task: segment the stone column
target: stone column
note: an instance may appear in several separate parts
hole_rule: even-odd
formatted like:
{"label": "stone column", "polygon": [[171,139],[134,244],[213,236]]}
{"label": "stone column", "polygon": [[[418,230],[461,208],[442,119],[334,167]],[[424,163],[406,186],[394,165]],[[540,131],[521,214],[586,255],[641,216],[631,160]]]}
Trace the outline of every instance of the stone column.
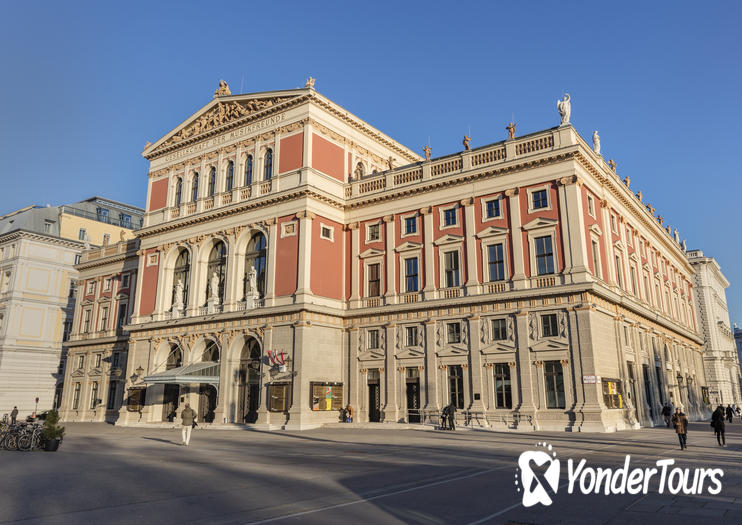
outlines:
{"label": "stone column", "polygon": [[360,251],[359,236],[359,222],[355,222],[348,225],[348,227],[351,231],[351,276],[351,293],[350,302],[351,307],[357,306],[360,296],[359,258]]}
{"label": "stone column", "polygon": [[288,419],[286,426],[286,430],[300,430],[306,427],[310,406],[309,378],[304,374],[305,364],[305,345],[311,328],[311,324],[307,319],[302,319],[294,323],[294,341],[292,368],[294,373],[292,388],[292,404],[289,410]]}
{"label": "stone column", "polygon": [[528,416],[535,416],[538,392],[537,387],[532,372],[533,366],[530,354],[529,343],[528,311],[520,311],[515,313],[516,337],[516,347],[517,369],[520,405],[513,405],[521,415]]}
{"label": "stone column", "polygon": [[230,380],[230,370],[231,370],[229,357],[232,337],[223,333],[219,339],[220,347],[219,376],[219,383],[217,393],[217,404],[214,413],[214,424],[221,424],[229,422],[228,415],[229,390],[234,382]]}
{"label": "stone column", "polygon": [[348,357],[348,380],[346,384],[348,395],[348,401],[355,410],[360,409],[359,400],[361,393],[360,373],[359,369],[358,352],[359,328],[356,324],[352,324],[348,331],[349,344],[348,345],[349,350]]}
{"label": "stone column", "polygon": [[436,295],[437,284],[435,282],[435,267],[433,237],[433,219],[431,206],[420,209],[420,213],[423,217],[424,243],[425,277],[425,282],[423,290],[424,294],[424,299],[434,299]]}
{"label": "stone column", "polygon": [[[595,312],[595,307],[591,304],[585,304],[575,307],[569,314],[571,329],[569,333],[570,342],[575,360],[571,363],[575,379],[574,412],[575,417],[574,430],[589,431],[606,431],[602,419],[603,408],[602,401],[602,385],[597,382],[596,361],[595,357],[600,347],[594,337],[594,333],[591,329],[591,315],[603,315]],[[596,383],[587,383],[583,380],[583,376],[596,377]]]}
{"label": "stone column", "polygon": [[267,242],[268,242],[268,247],[265,290],[265,306],[272,306],[275,297],[276,273],[276,256],[278,232],[277,219],[273,218],[266,220],[269,230]]}
{"label": "stone column", "polygon": [[198,290],[202,277],[206,270],[201,268],[202,265],[198,264],[200,248],[199,242],[190,242],[191,251],[189,283],[186,312],[188,316],[195,315],[198,311],[200,299]]}
{"label": "stone column", "polygon": [[298,281],[296,295],[296,302],[307,302],[308,296],[312,294],[310,281],[311,269],[311,253],[312,221],[315,217],[314,213],[303,210],[297,213],[300,220],[299,230]]}
{"label": "stone column", "polygon": [[[146,266],[146,250],[142,249],[137,250],[138,260],[138,269],[136,283],[136,289],[134,301],[134,315],[139,318],[141,310],[141,304],[143,276],[143,271]],[[73,332],[80,333],[79,317],[80,313],[79,312],[81,301],[76,298],[76,310],[73,327]],[[83,297],[85,293],[83,280],[78,280],[77,297],[79,298]],[[131,322],[135,322],[133,318]]]}
{"label": "stone column", "polygon": [[568,282],[581,282],[589,280],[588,269],[586,240],[581,188],[582,180],[576,176],[564,177],[559,180],[560,221],[565,265],[564,273],[567,277]]}
{"label": "stone column", "polygon": [[437,324],[435,320],[431,319],[425,322],[425,363],[424,386],[421,383],[421,390],[425,390],[425,401],[424,408],[428,410],[438,410],[440,407],[438,403],[437,365],[436,362],[436,342],[435,333]]}
{"label": "stone column", "polygon": [[[484,405],[482,399],[484,396],[484,384],[482,376],[482,359],[480,347],[481,316],[475,314],[470,317],[468,321],[469,325],[469,342],[471,367],[470,371],[471,375],[471,402],[468,408],[473,411],[480,411],[484,410]],[[480,400],[475,399],[475,394],[480,394]]]}
{"label": "stone column", "polygon": [[527,287],[524,262],[525,255],[523,245],[519,190],[518,188],[505,190],[505,194],[509,199],[509,205],[512,249],[514,265],[512,280],[514,289],[524,289]]}
{"label": "stone column", "polygon": [[477,294],[479,282],[477,268],[477,252],[475,218],[474,198],[469,198],[460,201],[461,206],[464,208],[465,220],[465,232],[466,242],[465,247],[466,251],[467,271],[466,289],[468,295]]}
{"label": "stone column", "polygon": [[395,277],[397,271],[395,261],[395,253],[394,249],[395,241],[395,232],[394,215],[383,216],[383,220],[386,225],[385,232],[385,244],[386,248],[385,261],[386,290],[385,297],[385,304],[392,304],[396,303],[396,294]]}
{"label": "stone column", "polygon": [[397,392],[396,381],[398,377],[395,366],[396,342],[395,334],[398,326],[394,323],[390,323],[386,325],[385,350],[385,372],[385,404],[383,408],[385,417],[385,421],[397,422],[399,418],[399,405],[397,397]]}
{"label": "stone column", "polygon": [[224,286],[225,290],[223,304],[223,311],[232,311],[236,303],[239,299],[239,292],[241,291],[239,285],[240,281],[238,277],[238,259],[236,251],[236,237],[234,232],[227,235],[227,273]]}
{"label": "stone column", "polygon": [[602,237],[604,248],[606,261],[605,261],[608,271],[608,275],[603,275],[603,280],[610,285],[617,286],[615,267],[614,253],[612,243],[612,230],[610,218],[610,211],[606,200],[601,200],[601,211],[603,218],[604,231],[602,233]]}
{"label": "stone column", "polygon": [[267,411],[269,401],[267,391],[267,383],[270,379],[270,373],[269,371],[270,365],[267,360],[267,351],[272,349],[273,326],[269,324],[263,328],[263,335],[261,361],[260,388],[260,399],[257,417],[256,424],[261,425],[269,425],[271,413]]}

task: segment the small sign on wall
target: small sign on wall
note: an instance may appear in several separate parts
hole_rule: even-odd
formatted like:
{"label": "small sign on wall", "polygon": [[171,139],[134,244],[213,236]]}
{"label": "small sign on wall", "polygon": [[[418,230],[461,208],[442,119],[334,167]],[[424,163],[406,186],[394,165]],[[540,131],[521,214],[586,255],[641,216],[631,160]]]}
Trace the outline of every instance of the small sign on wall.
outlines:
{"label": "small sign on wall", "polygon": [[600,376],[592,375],[583,375],[583,384],[597,384],[601,383],[601,378]]}

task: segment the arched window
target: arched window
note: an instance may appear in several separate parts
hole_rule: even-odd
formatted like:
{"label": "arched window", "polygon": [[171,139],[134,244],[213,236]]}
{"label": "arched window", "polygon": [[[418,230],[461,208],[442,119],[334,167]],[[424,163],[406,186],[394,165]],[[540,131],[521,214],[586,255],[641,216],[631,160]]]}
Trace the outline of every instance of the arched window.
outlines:
{"label": "arched window", "polygon": [[175,189],[175,195],[174,206],[178,207],[179,206],[181,205],[182,199],[182,179],[179,177],[176,182]]}
{"label": "arched window", "polygon": [[192,202],[196,202],[196,201],[198,197],[199,177],[199,173],[198,172],[194,172],[192,183],[191,194],[192,192],[191,199]]}
{"label": "arched window", "polygon": [[265,153],[264,170],[264,180],[270,180],[272,176],[273,168],[273,154],[272,149],[268,148]]}
{"label": "arched window", "polygon": [[214,292],[212,292],[211,288],[214,274],[217,276],[218,288],[215,292],[221,305],[224,299],[224,285],[226,273],[226,247],[224,243],[220,241],[215,244],[210,253],[208,261],[207,277],[206,300],[208,301]]}
{"label": "arched window", "polygon": [[245,164],[245,186],[250,186],[253,182],[253,156],[248,154]]}
{"label": "arched window", "polygon": [[172,305],[176,305],[178,300],[177,293],[181,293],[180,301],[182,299],[183,307],[187,306],[188,302],[189,277],[190,271],[190,253],[185,249],[181,249],[175,262],[173,278]]}
{"label": "arched window", "polygon": [[202,358],[202,362],[219,362],[219,355],[220,357],[219,349],[217,345],[213,340],[209,340],[203,353]]}
{"label": "arched window", "polygon": [[231,160],[228,164],[226,176],[226,186],[225,191],[231,191],[233,187],[234,169],[234,164]]}
{"label": "arched window", "polygon": [[171,348],[170,352],[167,358],[166,366],[166,370],[170,370],[182,366],[182,352],[178,346],[173,344]]}
{"label": "arched window", "polygon": [[208,196],[214,196],[216,187],[216,168],[212,167],[210,172],[208,186]]}
{"label": "arched window", "polygon": [[258,294],[262,297],[265,293],[266,246],[266,241],[265,236],[261,233],[255,233],[251,239],[248,245],[246,254],[243,292],[245,296],[252,291],[250,288],[250,271],[253,267],[256,272],[256,286]]}

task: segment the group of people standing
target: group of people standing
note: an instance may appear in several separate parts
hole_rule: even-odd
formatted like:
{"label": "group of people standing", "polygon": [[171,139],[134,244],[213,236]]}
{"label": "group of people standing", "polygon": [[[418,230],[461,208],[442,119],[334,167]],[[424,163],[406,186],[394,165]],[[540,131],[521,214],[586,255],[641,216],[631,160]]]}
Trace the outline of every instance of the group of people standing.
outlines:
{"label": "group of people standing", "polygon": [[[725,430],[726,421],[731,424],[735,415],[740,416],[740,408],[728,404],[726,408],[719,404],[712,415],[710,424],[714,431],[719,446],[726,447]],[[674,415],[672,408],[669,403],[665,403],[661,412],[668,428],[672,424],[678,436],[681,450],[687,449],[687,436],[688,420],[686,416],[682,411],[680,407],[675,408]]]}

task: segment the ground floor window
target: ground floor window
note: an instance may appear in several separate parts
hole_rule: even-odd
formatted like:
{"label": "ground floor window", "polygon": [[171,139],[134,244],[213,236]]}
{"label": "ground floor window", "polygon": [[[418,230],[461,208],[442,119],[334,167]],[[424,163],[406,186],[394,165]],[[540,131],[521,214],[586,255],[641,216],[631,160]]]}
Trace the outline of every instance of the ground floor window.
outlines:
{"label": "ground floor window", "polygon": [[449,375],[449,383],[450,403],[458,409],[463,409],[464,406],[463,370],[461,365],[453,365],[448,367]]}
{"label": "ground floor window", "polygon": [[546,396],[547,408],[561,409],[565,408],[565,400],[563,374],[562,365],[560,361],[546,361],[544,364],[544,370],[546,386]]}
{"label": "ground floor window", "polygon": [[603,398],[606,408],[615,409],[619,409],[624,407],[624,403],[621,380],[613,379],[603,378],[602,381]]}
{"label": "ground floor window", "polygon": [[130,412],[140,412],[144,406],[146,397],[146,389],[142,388],[134,388],[129,390],[129,394],[127,404],[127,410]]}
{"label": "ground floor window", "polygon": [[339,383],[316,383],[312,382],[310,386],[312,396],[311,401],[312,405],[311,407],[313,411],[335,411],[343,409],[343,385]]}
{"label": "ground floor window", "polygon": [[269,411],[274,412],[285,412],[289,410],[290,390],[290,384],[270,384],[268,387]]}
{"label": "ground floor window", "polygon": [[509,409],[512,408],[511,382],[510,373],[510,366],[506,363],[499,363],[494,365],[495,396],[496,408],[500,409],[505,408]]}
{"label": "ground floor window", "polygon": [[110,382],[107,403],[107,409],[110,410],[114,409],[117,386],[117,382]]}
{"label": "ground floor window", "polygon": [[75,383],[73,395],[73,399],[72,408],[76,411],[79,407],[80,396],[81,388],[81,383]]}

